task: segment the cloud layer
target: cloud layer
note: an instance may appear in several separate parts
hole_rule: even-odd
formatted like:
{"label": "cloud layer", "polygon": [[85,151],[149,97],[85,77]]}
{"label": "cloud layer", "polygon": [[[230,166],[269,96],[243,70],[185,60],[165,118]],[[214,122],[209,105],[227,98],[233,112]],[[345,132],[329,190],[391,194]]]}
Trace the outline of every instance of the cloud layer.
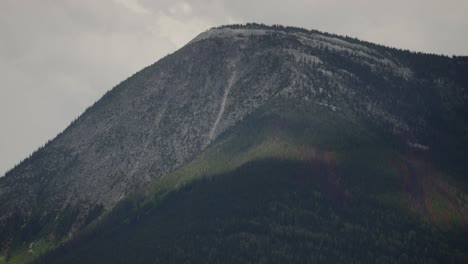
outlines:
{"label": "cloud layer", "polygon": [[293,1],[265,0],[252,1],[202,0],[183,1],[165,0],[152,1],[148,0],[72,0],[52,1],[2,0],[0,4],[0,91],[0,175],[66,127],[77,116],[105,92],[133,73],[181,47],[202,31],[221,24],[252,22],[298,26],[351,36],[396,47],[434,53],[468,55],[468,17],[464,13],[468,8],[468,0],[440,1],[433,0],[393,1],[359,0],[351,1],[323,0],[297,0]]}

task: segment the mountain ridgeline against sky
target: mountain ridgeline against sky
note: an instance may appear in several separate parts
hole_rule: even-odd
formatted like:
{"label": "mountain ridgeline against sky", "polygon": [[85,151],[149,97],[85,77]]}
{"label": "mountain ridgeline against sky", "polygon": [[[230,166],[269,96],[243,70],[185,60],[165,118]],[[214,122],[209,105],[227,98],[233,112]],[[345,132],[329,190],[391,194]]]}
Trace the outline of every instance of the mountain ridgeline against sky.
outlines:
{"label": "mountain ridgeline against sky", "polygon": [[63,132],[0,179],[0,263],[28,262],[38,258],[38,263],[199,263],[244,263],[377,262],[467,262],[468,205],[465,156],[468,144],[468,59],[403,51],[340,36],[297,28],[248,24],[217,27],[202,33],[181,49],[137,73],[118,85],[87,110]]}

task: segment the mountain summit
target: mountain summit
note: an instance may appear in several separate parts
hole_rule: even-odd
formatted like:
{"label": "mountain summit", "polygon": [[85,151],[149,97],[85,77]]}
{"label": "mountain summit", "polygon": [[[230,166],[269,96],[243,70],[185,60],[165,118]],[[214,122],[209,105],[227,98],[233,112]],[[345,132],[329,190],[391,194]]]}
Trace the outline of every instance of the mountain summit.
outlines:
{"label": "mountain summit", "polygon": [[[63,132],[0,179],[0,244],[6,263],[27,251],[56,249],[42,258],[45,263],[146,263],[152,259],[164,263],[187,262],[218,262],[235,255],[231,262],[336,262],[389,260],[402,262],[466,261],[468,219],[465,176],[468,168],[464,163],[468,142],[468,60],[464,57],[448,57],[393,49],[351,38],[297,28],[249,24],[217,27],[202,33],[181,49],[137,73],[118,85],[87,110]],[[356,236],[362,236],[361,244],[374,250],[365,256],[355,248]],[[109,256],[113,246],[124,256]],[[145,253],[135,245],[153,248]],[[333,250],[334,245],[341,250],[343,259]],[[67,250],[74,250],[70,258],[65,257]],[[30,260],[39,256],[26,252]],[[315,252],[319,244],[323,246],[321,253]],[[391,239],[378,237],[394,234]],[[134,246],[124,245],[129,240]]]}

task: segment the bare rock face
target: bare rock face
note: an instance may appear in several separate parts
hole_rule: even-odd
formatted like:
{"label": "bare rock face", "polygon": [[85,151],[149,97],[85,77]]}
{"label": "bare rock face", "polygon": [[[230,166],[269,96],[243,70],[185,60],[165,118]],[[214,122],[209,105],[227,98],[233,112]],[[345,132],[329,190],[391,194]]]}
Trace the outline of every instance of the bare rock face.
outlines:
{"label": "bare rock face", "polygon": [[[298,29],[252,25],[215,28],[203,33],[184,47],[122,82],[91,107],[57,137],[0,179],[0,221],[4,223],[15,214],[27,216],[37,209],[45,213],[56,214],[68,207],[76,206],[85,211],[99,203],[108,209],[127,195],[193,159],[222,133],[234,126],[248,115],[274,98],[299,100],[345,113],[350,116],[360,116],[416,143],[427,138],[425,132],[435,116],[459,113],[467,102],[466,89],[446,76],[421,76],[418,70],[402,52],[348,38]],[[451,58],[442,58],[443,63],[453,63]]]}

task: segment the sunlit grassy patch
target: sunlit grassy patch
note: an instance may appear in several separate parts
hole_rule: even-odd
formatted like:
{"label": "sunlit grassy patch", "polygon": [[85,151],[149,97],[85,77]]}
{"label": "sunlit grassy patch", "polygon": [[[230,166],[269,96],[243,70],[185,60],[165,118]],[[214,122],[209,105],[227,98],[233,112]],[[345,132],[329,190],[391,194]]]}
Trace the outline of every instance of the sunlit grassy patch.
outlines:
{"label": "sunlit grassy patch", "polygon": [[55,244],[45,239],[41,239],[31,243],[22,245],[17,247],[11,251],[8,258],[5,256],[0,257],[0,264],[19,264],[32,263],[36,259],[53,248]]}
{"label": "sunlit grassy patch", "polygon": [[288,160],[296,160],[303,159],[309,146],[298,146],[288,141],[287,139],[275,137],[266,139],[262,142],[250,148],[234,153],[224,148],[226,142],[222,142],[213,148],[202,153],[199,157],[188,164],[164,177],[156,183],[156,191],[164,191],[179,187],[193,180],[204,176],[208,176],[220,174],[231,171],[239,167],[249,161],[268,158],[278,158]]}

